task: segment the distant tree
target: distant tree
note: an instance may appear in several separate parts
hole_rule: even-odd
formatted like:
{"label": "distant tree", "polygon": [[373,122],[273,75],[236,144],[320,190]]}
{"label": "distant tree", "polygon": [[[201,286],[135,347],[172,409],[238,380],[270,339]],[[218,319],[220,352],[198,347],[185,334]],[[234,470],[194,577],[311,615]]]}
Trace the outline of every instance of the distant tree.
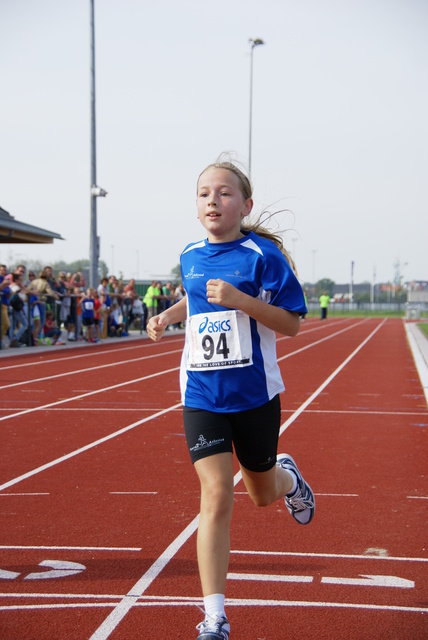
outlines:
{"label": "distant tree", "polygon": [[[71,262],[67,262],[63,260],[57,261],[52,263],[44,262],[43,263],[39,260],[30,260],[25,262],[27,270],[31,270],[38,274],[46,266],[51,266],[55,277],[61,271],[73,273],[79,272],[79,271],[88,275],[89,271],[89,259],[82,259]],[[104,261],[100,260],[99,263],[99,270],[100,278],[108,275],[108,266]],[[18,263],[10,265],[12,272],[16,267]]]}
{"label": "distant tree", "polygon": [[[27,269],[27,274],[29,270],[33,271],[36,275],[43,269],[45,265],[39,260],[32,260],[27,262],[26,261],[25,265]],[[16,266],[15,264],[13,268],[17,267]],[[11,266],[11,270],[12,272],[12,268]]]}
{"label": "distant tree", "polygon": [[177,266],[172,269],[171,270],[171,274],[175,276],[175,280],[177,283],[181,283],[182,282],[181,273],[181,268],[179,263]]}
{"label": "distant tree", "polygon": [[319,280],[316,284],[315,291],[316,289],[316,296],[320,296],[325,290],[329,296],[332,297],[333,295],[333,291],[335,284],[335,282],[327,278],[326,278]]}
{"label": "distant tree", "polygon": [[107,265],[104,261],[100,260],[99,263],[99,269],[101,277],[105,277],[109,275],[108,274],[109,270]]}
{"label": "distant tree", "polygon": [[354,293],[353,296],[353,301],[358,304],[367,303],[371,302],[370,301],[370,293],[368,292],[362,292],[358,293]]}

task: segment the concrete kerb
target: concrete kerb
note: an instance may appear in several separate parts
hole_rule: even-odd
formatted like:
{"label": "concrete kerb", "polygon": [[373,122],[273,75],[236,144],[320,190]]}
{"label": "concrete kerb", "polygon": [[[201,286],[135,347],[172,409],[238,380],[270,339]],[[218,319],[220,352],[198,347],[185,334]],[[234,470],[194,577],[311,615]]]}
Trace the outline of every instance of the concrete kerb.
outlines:
{"label": "concrete kerb", "polygon": [[428,340],[416,322],[405,322],[405,326],[409,343],[413,354],[414,359],[424,391],[427,404],[428,406]]}

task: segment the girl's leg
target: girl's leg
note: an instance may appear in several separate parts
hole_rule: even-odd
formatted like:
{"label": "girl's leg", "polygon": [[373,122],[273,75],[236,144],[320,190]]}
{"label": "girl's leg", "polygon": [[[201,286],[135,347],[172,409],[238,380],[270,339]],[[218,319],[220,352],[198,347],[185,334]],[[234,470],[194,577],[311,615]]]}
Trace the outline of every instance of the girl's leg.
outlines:
{"label": "girl's leg", "polygon": [[33,339],[35,344],[37,344],[39,332],[41,327],[40,320],[39,318],[34,318],[33,331]]}
{"label": "girl's leg", "polygon": [[19,341],[24,333],[28,327],[28,321],[26,316],[24,312],[23,311],[19,311],[19,312],[14,312],[14,319],[16,323],[16,319],[17,319],[20,325],[20,326],[15,336],[15,340]]}
{"label": "girl's leg", "polygon": [[259,473],[250,471],[241,466],[243,479],[252,500],[258,506],[268,506],[281,497],[285,497],[285,504],[290,514],[298,524],[307,525],[312,521],[315,511],[315,499],[311,488],[304,479],[292,457],[287,454],[281,454],[276,465],[271,470]]}
{"label": "girl's leg", "polygon": [[196,461],[194,466],[199,478],[201,487],[201,497],[200,520],[197,538],[197,550],[200,578],[204,597],[214,594],[224,594],[229,561],[230,547],[230,523],[232,514],[234,495],[232,453],[220,453]]}
{"label": "girl's leg", "polygon": [[37,337],[39,338],[43,338],[43,329],[46,317],[46,306],[44,302],[40,302],[42,303],[39,303],[40,317],[40,325],[39,332]]}
{"label": "girl's leg", "polygon": [[241,471],[244,483],[251,499],[258,506],[267,506],[279,499],[283,499],[285,495],[291,492],[295,484],[295,481],[291,473],[277,465],[265,472],[254,472],[247,469],[241,465]]}

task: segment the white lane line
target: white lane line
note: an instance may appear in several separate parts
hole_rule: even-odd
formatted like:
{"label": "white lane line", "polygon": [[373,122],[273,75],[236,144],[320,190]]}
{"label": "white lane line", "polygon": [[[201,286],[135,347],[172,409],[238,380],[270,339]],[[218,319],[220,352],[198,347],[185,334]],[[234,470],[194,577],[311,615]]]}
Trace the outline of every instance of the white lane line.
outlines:
{"label": "white lane line", "polygon": [[252,581],[273,582],[282,582],[305,583],[312,583],[314,579],[312,576],[292,575],[259,574],[239,573],[227,573],[227,579],[230,580]]}
{"label": "white lane line", "polygon": [[294,421],[321,393],[330,383],[347,365],[359,352],[373,337],[387,321],[386,317],[360,344],[342,363],[324,382],[299,408],[282,426],[279,435],[281,436],[283,433]]}
{"label": "white lane line", "polygon": [[349,493],[316,493],[313,495],[317,496],[326,497],[359,497],[359,494]]}
{"label": "white lane line", "polygon": [[134,362],[140,362],[146,360],[160,357],[164,355],[168,356],[177,353],[182,353],[182,348],[177,350],[173,351],[130,359],[115,362],[102,365],[100,363],[96,366],[75,370],[33,379],[25,380],[6,385],[0,386],[0,390],[41,382],[52,381],[52,380],[74,375],[83,374],[93,371],[97,371],[104,369],[121,365],[127,365]]}
{"label": "white lane line", "polygon": [[172,372],[179,370],[179,366],[174,368],[165,370],[139,378],[127,381],[99,389],[72,397],[59,400],[54,402],[24,410],[18,412],[7,416],[0,417],[0,422],[38,411],[49,409],[56,406],[61,405],[81,399],[116,389],[121,387],[139,382],[163,375]]}
{"label": "white lane line", "polygon": [[318,345],[323,343],[343,333],[348,331],[361,324],[361,321],[360,321],[353,324],[322,338],[303,347],[291,353],[278,358],[278,362],[279,362],[304,351]]}
{"label": "white lane line", "polygon": [[[428,415],[426,412],[400,411],[378,411],[362,409],[356,410],[307,409],[305,413],[310,414],[339,415],[354,415],[361,416],[372,415],[404,417],[410,416],[428,419]],[[72,412],[106,412],[110,413],[114,411],[125,412],[147,412],[153,410],[153,406],[149,403],[145,403],[144,406],[137,405],[124,407],[119,404],[105,402],[102,406],[86,407],[82,408],[78,407],[50,407],[48,411],[57,412],[69,411]],[[23,407],[9,406],[0,407],[0,412],[20,411]],[[285,414],[291,414],[295,410],[282,407],[281,412]],[[178,393],[175,390],[166,393]],[[34,389],[36,393],[40,392]],[[131,392],[128,389],[126,393]],[[134,392],[139,394],[139,391]]]}
{"label": "white lane line", "polygon": [[[365,409],[351,410],[343,410],[321,409],[308,409],[306,413],[315,414],[334,414],[341,415],[339,414],[362,415],[374,415],[397,416],[412,416],[424,418],[428,417],[427,412],[423,410],[419,411],[386,411]],[[292,412],[292,409],[282,408],[282,412]]]}
{"label": "white lane line", "polygon": [[[143,549],[139,547],[102,547],[80,546],[57,546],[49,545],[51,546],[17,545],[0,545],[0,550],[54,550],[77,551],[88,551],[92,552],[97,551],[108,552],[112,551],[117,552],[139,552]],[[21,594],[24,596],[27,594]]]}
{"label": "white lane line", "polygon": [[[116,411],[122,413],[127,412],[131,412],[135,413],[137,410],[139,413],[153,411],[153,406],[148,406],[147,402],[144,406],[124,407],[119,404],[111,404],[110,406],[108,402],[103,406],[85,407],[81,408],[75,407],[62,407],[54,408],[50,407],[48,411],[55,412],[64,412],[64,411],[88,413],[89,412],[95,412],[100,413],[105,412],[110,414]],[[0,412],[7,411],[18,411],[22,410],[22,407],[6,407],[0,408]],[[175,390],[173,393],[177,393]]]}
{"label": "white lane line", "polygon": [[407,496],[407,499],[414,499],[419,500],[417,499],[424,500],[428,500],[428,496]]}
{"label": "white lane line", "polygon": [[185,543],[193,534],[197,529],[199,521],[199,513],[173,542],[168,546],[162,554],[143,575],[108,616],[93,634],[90,640],[101,640],[101,638],[108,638],[117,626],[130,610],[136,603],[138,599],[167,565]]}
{"label": "white lane line", "polygon": [[21,497],[32,496],[30,497],[39,496],[48,496],[51,494],[47,492],[29,492],[27,493],[0,493],[0,497],[4,496],[13,497]]}
{"label": "white lane line", "polygon": [[[111,634],[144,592],[153,582],[165,567],[197,529],[199,521],[199,513],[194,519],[168,547],[131,589],[123,599],[107,617],[90,638],[90,640],[106,640]],[[280,430],[280,436],[291,425],[304,410],[361,350],[386,322],[385,318],[369,335],[343,362],[325,381],[301,406],[282,426]],[[240,471],[234,477],[234,487],[243,478]]]}
{"label": "white lane line", "polygon": [[[131,350],[134,352],[140,349],[153,349],[160,344],[149,341],[145,344],[143,344],[132,342],[131,346],[125,347],[121,345],[121,347],[116,349],[109,349],[93,351],[91,349],[85,352],[74,355],[67,355],[63,357],[54,358],[47,360],[35,361],[16,364],[12,365],[2,366],[2,371],[6,371],[16,369],[21,369],[25,367],[42,366],[48,364],[53,364],[60,363],[64,361],[70,362],[69,361],[87,358],[98,358],[105,355],[113,355],[116,353],[124,353]],[[184,333],[182,339],[170,339],[167,343],[163,343],[161,346],[169,345],[177,342],[184,343]],[[157,355],[167,355],[174,352],[162,351]],[[32,355],[32,352],[27,350],[26,355]],[[34,354],[37,355],[37,350]]]}
{"label": "white lane line", "polygon": [[95,447],[121,435],[149,421],[153,420],[182,406],[181,402],[166,409],[159,411],[152,415],[135,422],[119,430],[89,444],[41,466],[17,477],[0,485],[0,492],[14,485],[39,473],[59,464]]}
{"label": "white lane line", "polygon": [[108,492],[112,495],[156,495],[159,493],[155,491],[110,491],[112,492]]}
{"label": "white lane line", "polygon": [[428,557],[413,557],[391,556],[381,555],[359,554],[318,553],[294,552],[252,550],[251,550],[231,550],[230,554],[245,555],[289,557],[320,558],[345,559],[356,560],[354,559],[369,560],[397,561],[412,562],[420,562],[424,563],[428,562]]}
{"label": "white lane line", "polygon": [[[249,599],[226,599],[225,603],[226,607],[242,606],[247,607],[276,607],[318,608],[327,609],[332,608],[398,612],[411,613],[428,613],[428,607],[414,606],[384,605],[364,603],[354,603],[323,601],[273,600]],[[23,610],[66,609],[110,608],[115,606],[114,602],[77,603],[40,604],[28,605],[10,605],[0,606],[0,611]],[[169,607],[174,606],[178,607],[189,606],[193,607],[201,602],[201,598],[185,599],[186,598],[164,600],[160,597],[153,596],[154,600],[146,600],[135,602],[134,606],[139,607]],[[83,599],[86,596],[79,596]]]}
{"label": "white lane line", "polygon": [[[309,334],[323,330],[328,329],[333,330],[338,325],[348,323],[355,318],[349,319],[339,320],[333,323],[328,325],[324,324],[320,324],[316,326],[312,326],[309,328],[301,324],[300,329],[298,334],[292,338],[289,336],[282,336],[277,338],[277,343],[284,340],[297,339],[304,337]],[[357,326],[357,324],[363,324],[367,322],[370,318],[365,318],[356,322],[352,326]]]}
{"label": "white lane line", "polygon": [[[150,376],[140,378],[109,387],[82,394],[71,398],[64,399],[48,404],[20,411],[15,414],[0,417],[0,422],[8,419],[36,411],[42,410],[53,407],[105,391],[118,388],[153,377],[174,371],[179,370],[179,366]],[[180,352],[181,353],[182,349],[178,350],[137,358],[79,370],[47,377],[23,381],[0,387],[0,390],[6,388],[49,380],[56,378],[64,377],[78,373],[85,373],[89,371],[96,370],[105,367],[109,367],[152,358],[158,357],[158,355],[168,355]],[[278,359],[278,362],[297,354],[322,342],[354,327],[362,323],[360,322],[352,325],[321,340],[306,346]]]}

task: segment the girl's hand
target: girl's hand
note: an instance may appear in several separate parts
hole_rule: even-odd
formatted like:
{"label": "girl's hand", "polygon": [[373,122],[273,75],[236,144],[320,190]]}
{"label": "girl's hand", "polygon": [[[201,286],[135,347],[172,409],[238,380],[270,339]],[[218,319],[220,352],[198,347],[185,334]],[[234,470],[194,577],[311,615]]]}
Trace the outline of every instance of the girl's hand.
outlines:
{"label": "girl's hand", "polygon": [[231,284],[220,279],[212,279],[207,282],[207,299],[209,303],[215,304],[230,308],[239,308],[239,303],[241,292]]}
{"label": "girl's hand", "polygon": [[168,323],[161,313],[160,315],[154,316],[149,319],[147,326],[147,332],[149,337],[155,342],[160,341],[164,334],[168,325]]}
{"label": "girl's hand", "polygon": [[289,311],[285,309],[267,303],[258,298],[255,298],[239,290],[229,283],[225,282],[220,279],[212,279],[207,282],[207,299],[209,303],[216,304],[232,309],[237,309],[242,311],[255,320],[270,329],[284,335],[293,336],[297,334],[300,326],[300,322],[298,313]]}

